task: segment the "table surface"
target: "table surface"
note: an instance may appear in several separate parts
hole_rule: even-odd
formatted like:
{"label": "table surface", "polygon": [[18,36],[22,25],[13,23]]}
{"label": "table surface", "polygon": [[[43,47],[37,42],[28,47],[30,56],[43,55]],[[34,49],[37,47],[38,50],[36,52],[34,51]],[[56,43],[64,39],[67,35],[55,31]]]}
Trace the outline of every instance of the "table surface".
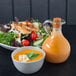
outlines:
{"label": "table surface", "polygon": [[71,31],[73,30],[70,30],[70,34],[67,30],[67,34],[63,31],[66,36],[70,41],[71,45],[71,54],[68,60],[64,63],[59,64],[55,64],[49,63],[45,61],[43,66],[40,70],[39,72],[38,70],[38,72],[34,74],[28,75],[23,74],[16,70],[16,69],[13,65],[11,58],[11,56],[10,56],[12,51],[4,49],[5,48],[0,47],[0,76],[76,76],[76,48],[74,47],[76,47],[75,43],[76,41],[75,40],[76,38],[74,33],[76,32],[75,30]]}

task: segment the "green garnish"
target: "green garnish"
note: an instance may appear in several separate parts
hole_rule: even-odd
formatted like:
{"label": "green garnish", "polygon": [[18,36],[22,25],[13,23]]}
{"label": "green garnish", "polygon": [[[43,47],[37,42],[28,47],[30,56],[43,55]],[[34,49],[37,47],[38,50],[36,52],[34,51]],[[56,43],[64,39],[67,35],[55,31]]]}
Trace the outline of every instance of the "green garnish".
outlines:
{"label": "green garnish", "polygon": [[14,32],[3,33],[5,32],[0,32],[0,43],[6,44],[7,45],[11,45],[11,41],[16,39],[16,35],[17,36]]}
{"label": "green garnish", "polygon": [[26,54],[30,60],[32,60],[39,56],[39,54],[33,52],[36,52],[34,51],[31,52],[27,54]]}
{"label": "green garnish", "polygon": [[27,54],[29,56],[27,57],[32,57],[34,55],[34,51],[31,52]]}

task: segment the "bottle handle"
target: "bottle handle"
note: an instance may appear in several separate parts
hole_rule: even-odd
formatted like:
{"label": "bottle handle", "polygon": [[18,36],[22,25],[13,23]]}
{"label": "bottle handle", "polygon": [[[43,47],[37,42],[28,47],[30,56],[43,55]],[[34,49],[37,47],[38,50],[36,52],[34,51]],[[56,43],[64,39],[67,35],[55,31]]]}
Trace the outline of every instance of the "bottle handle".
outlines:
{"label": "bottle handle", "polygon": [[44,25],[48,23],[52,24],[51,23],[51,21],[49,20],[45,20],[43,23]]}
{"label": "bottle handle", "polygon": [[[53,20],[45,20],[43,23],[44,25],[48,23],[52,24],[53,22]],[[62,19],[61,22],[61,24],[65,24],[66,23],[64,19]]]}

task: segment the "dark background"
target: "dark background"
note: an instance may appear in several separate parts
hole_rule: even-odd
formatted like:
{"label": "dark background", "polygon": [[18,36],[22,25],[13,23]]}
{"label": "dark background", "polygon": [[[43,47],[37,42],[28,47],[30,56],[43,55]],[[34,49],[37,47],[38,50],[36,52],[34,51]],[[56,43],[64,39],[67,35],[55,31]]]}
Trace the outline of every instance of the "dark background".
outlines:
{"label": "dark background", "polygon": [[47,19],[49,19],[55,17],[60,17],[65,19],[67,24],[63,25],[63,32],[64,36],[68,39],[71,45],[71,54],[68,60],[67,61],[67,62],[60,64],[52,64],[45,61],[45,62],[41,70],[38,72],[34,74],[30,75],[25,75],[17,71],[13,65],[10,55],[11,55],[11,51],[9,50],[3,49],[5,48],[0,47],[0,76],[76,76],[76,8],[75,10],[76,6],[76,0],[0,0],[0,24],[10,23],[8,22],[15,19],[14,18],[15,16],[19,18],[21,20],[25,20],[31,18],[39,19],[42,22]]}
{"label": "dark background", "polygon": [[19,18],[20,20],[24,20],[32,17],[36,19],[39,19],[41,21],[45,21],[43,20],[49,19],[55,17],[61,17],[65,19],[68,25],[75,25],[76,23],[76,15],[75,17],[76,11],[75,9],[76,5],[76,0],[0,0],[0,23],[7,23],[11,20],[13,20],[15,16]]}

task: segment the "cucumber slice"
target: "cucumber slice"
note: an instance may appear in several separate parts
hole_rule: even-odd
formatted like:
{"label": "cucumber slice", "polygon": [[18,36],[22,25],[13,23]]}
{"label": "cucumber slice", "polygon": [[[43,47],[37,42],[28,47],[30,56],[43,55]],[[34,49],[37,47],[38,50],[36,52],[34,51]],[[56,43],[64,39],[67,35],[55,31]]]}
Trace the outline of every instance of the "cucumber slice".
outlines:
{"label": "cucumber slice", "polygon": [[39,39],[41,40],[34,41],[33,46],[41,46],[43,42],[44,39]]}

